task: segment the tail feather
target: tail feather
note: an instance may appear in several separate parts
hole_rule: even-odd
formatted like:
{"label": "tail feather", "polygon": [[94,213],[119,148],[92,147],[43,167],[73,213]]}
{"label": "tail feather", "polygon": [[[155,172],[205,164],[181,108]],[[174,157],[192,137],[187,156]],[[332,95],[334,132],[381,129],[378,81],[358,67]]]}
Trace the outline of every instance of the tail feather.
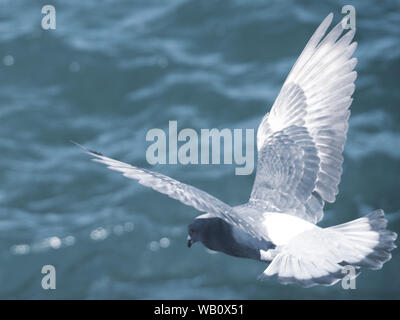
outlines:
{"label": "tail feather", "polygon": [[386,229],[387,225],[387,220],[385,219],[383,210],[377,210],[364,217],[350,222],[329,228],[329,229],[338,231],[344,234],[345,238],[349,241],[349,245],[353,246],[354,252],[358,252],[361,259],[357,260],[355,256],[347,262],[354,264],[361,267],[366,267],[372,269],[381,269],[385,262],[391,259],[391,251],[396,248],[395,241],[397,237],[397,234]]}
{"label": "tail feather", "polygon": [[382,210],[376,210],[365,217],[343,224],[324,229],[320,228],[313,229],[300,234],[290,241],[286,246],[282,247],[263,274],[259,276],[259,280],[266,280],[276,276],[281,283],[297,283],[305,287],[317,285],[333,285],[342,279],[347,273],[343,272],[343,267],[347,265],[355,266],[356,276],[360,273],[360,266],[372,269],[380,269],[386,261],[391,259],[391,251],[396,247],[394,243],[397,238],[397,234],[386,229],[387,223]]}

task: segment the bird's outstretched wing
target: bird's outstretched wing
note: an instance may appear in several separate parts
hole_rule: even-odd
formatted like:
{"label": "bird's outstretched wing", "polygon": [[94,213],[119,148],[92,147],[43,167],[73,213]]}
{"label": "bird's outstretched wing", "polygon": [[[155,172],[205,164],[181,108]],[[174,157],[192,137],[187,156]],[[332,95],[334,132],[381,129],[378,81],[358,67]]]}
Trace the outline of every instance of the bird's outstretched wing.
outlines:
{"label": "bird's outstretched wing", "polygon": [[121,172],[125,177],[136,180],[143,185],[151,188],[198,210],[202,212],[211,213],[240,228],[251,235],[259,239],[268,239],[266,234],[264,234],[262,230],[252,226],[253,222],[251,216],[239,215],[232,207],[211,195],[201,190],[189,185],[180,182],[169,177],[143,168],[139,168],[107,157],[97,152],[89,150],[74,142],[73,143],[82,148],[84,152],[94,157],[93,161],[105,164],[109,169]]}
{"label": "bird's outstretched wing", "polygon": [[353,29],[342,35],[344,30],[340,22],[324,37],[326,32],[332,21],[332,12],[324,20],[313,35],[293,67],[270,111],[264,117],[259,126],[257,135],[258,160],[256,177],[249,202],[256,206],[290,213],[314,223],[322,219],[324,202],[333,202],[337,194],[342,170],[342,155],[348,126],[349,110],[352,100],[351,96],[355,88],[354,84],[357,74],[353,70],[357,62],[356,58],[351,58],[357,44],[352,42],[355,32]]}

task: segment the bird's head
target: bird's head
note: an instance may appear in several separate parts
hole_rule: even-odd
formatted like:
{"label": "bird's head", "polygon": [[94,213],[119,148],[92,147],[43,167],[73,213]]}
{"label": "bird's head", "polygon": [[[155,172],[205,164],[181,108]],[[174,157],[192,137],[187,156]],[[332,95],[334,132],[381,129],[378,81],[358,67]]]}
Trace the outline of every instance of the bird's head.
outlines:
{"label": "bird's head", "polygon": [[201,220],[196,218],[188,227],[187,245],[189,248],[196,242],[201,241],[201,234],[203,231],[203,224],[199,221]]}
{"label": "bird's head", "polygon": [[204,214],[195,218],[191,224],[189,224],[188,229],[187,245],[190,247],[195,243],[199,241],[203,243],[207,247],[211,249],[215,246],[215,242],[217,242],[220,234],[223,230],[223,223],[222,219],[216,217],[210,214]]}

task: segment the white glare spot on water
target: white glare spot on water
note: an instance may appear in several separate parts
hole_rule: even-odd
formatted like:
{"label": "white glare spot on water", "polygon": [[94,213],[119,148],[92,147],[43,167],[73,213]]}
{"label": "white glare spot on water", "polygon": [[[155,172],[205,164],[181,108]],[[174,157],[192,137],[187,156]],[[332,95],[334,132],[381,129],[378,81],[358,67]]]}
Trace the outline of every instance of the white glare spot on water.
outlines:
{"label": "white glare spot on water", "polygon": [[14,57],[10,55],[5,55],[7,56],[4,56],[3,60],[3,64],[6,66],[12,66],[14,63]]}
{"label": "white glare spot on water", "polygon": [[59,238],[55,236],[53,237],[48,238],[44,241],[48,241],[49,246],[54,249],[57,249],[61,247],[61,242],[60,238]]}
{"label": "white glare spot on water", "polygon": [[67,246],[70,246],[74,244],[75,242],[75,237],[71,235],[68,236],[63,239],[63,243]]}
{"label": "white glare spot on water", "polygon": [[126,222],[124,225],[124,231],[126,232],[130,232],[134,230],[134,223],[132,222]]}
{"label": "white glare spot on water", "polygon": [[166,237],[164,237],[160,239],[159,243],[160,247],[165,248],[169,247],[170,243],[170,240]]}
{"label": "white glare spot on water", "polygon": [[27,244],[20,244],[16,245],[13,245],[11,248],[11,252],[16,255],[21,255],[28,254],[30,251],[30,246]]}
{"label": "white glare spot on water", "polygon": [[99,227],[91,232],[90,235],[91,239],[96,241],[101,240],[103,240],[107,238],[108,236],[108,232],[105,228],[101,227]]}
{"label": "white glare spot on water", "polygon": [[79,72],[80,70],[80,64],[78,62],[74,61],[75,62],[71,62],[71,64],[69,66],[69,70],[72,72]]}
{"label": "white glare spot on water", "polygon": [[35,252],[40,252],[46,250],[47,250],[50,248],[54,249],[58,249],[60,248],[62,243],[59,237],[53,236],[54,237],[49,237],[42,240],[38,242],[32,244],[32,251]]}
{"label": "white glare spot on water", "polygon": [[124,227],[121,225],[115,225],[113,229],[114,234],[118,235],[122,235],[124,231]]}
{"label": "white glare spot on water", "polygon": [[152,251],[158,251],[159,249],[159,242],[155,241],[151,241],[149,244],[149,249]]}

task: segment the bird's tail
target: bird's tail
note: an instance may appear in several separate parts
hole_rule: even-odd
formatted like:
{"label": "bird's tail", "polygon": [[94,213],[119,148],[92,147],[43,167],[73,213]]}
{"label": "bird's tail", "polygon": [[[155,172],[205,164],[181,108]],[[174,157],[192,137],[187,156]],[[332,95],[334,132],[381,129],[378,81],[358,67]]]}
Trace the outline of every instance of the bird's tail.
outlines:
{"label": "bird's tail", "polygon": [[348,263],[377,270],[382,268],[383,264],[387,261],[391,259],[390,251],[397,247],[394,243],[397,237],[397,234],[387,229],[387,220],[385,219],[383,210],[377,210],[362,218],[351,221],[347,223],[328,228],[342,233],[352,247],[346,255],[345,260]]}
{"label": "bird's tail", "polygon": [[344,267],[350,265],[354,267],[357,274],[361,266],[372,269],[380,269],[386,261],[391,259],[390,251],[397,247],[394,243],[398,235],[386,229],[387,222],[384,216],[383,210],[377,210],[364,217],[343,224],[324,229],[320,228],[310,230],[298,235],[285,246],[281,248],[266,270],[259,278],[263,280],[276,276],[281,283],[297,283],[306,287],[317,285],[331,285],[337,282],[347,274]]}

